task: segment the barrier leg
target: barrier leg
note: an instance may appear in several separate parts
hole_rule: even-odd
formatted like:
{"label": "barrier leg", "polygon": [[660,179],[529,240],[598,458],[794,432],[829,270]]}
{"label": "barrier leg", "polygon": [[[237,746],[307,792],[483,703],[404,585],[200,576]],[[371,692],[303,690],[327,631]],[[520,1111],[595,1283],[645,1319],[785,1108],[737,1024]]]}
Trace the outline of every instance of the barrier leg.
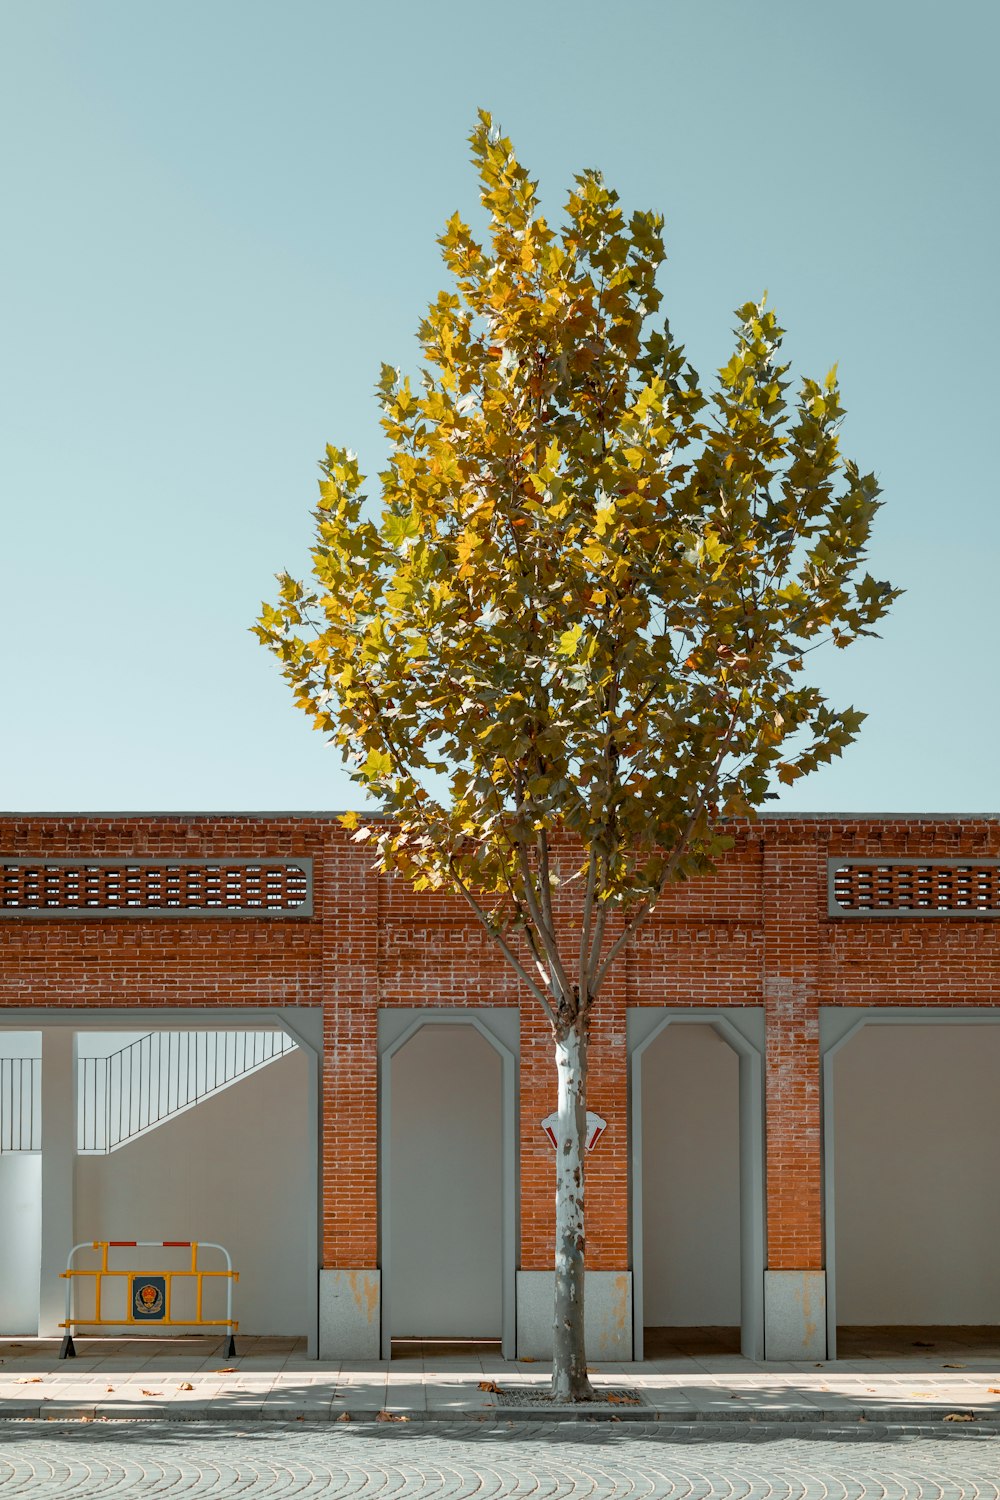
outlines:
{"label": "barrier leg", "polygon": [[60,1349],[59,1358],[64,1359],[70,1357],[76,1357],[76,1352],[73,1338],[68,1332],[64,1338]]}
{"label": "barrier leg", "polygon": [[236,1347],[234,1334],[231,1331],[230,1334],[227,1349],[227,1357],[229,1358],[236,1357]]}

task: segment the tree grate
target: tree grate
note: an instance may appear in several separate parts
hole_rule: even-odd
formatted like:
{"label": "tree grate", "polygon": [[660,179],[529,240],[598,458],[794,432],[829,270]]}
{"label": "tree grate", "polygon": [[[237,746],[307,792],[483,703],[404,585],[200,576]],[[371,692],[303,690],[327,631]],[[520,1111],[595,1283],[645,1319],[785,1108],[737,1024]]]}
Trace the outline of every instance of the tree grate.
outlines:
{"label": "tree grate", "polygon": [[646,1405],[642,1393],[634,1388],[595,1388],[595,1400],[585,1402],[567,1402],[555,1399],[549,1389],[543,1385],[520,1386],[504,1385],[494,1392],[496,1406],[509,1408],[516,1407],[549,1408],[560,1410],[588,1410],[621,1407],[626,1409]]}

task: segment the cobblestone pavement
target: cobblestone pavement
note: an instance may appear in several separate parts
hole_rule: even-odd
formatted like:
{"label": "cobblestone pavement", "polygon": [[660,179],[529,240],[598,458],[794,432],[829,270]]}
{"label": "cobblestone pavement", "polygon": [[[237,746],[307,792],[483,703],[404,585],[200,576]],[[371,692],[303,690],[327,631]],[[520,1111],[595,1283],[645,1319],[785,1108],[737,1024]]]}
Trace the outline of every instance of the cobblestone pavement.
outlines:
{"label": "cobblestone pavement", "polygon": [[600,1424],[418,1424],[386,1427],[369,1424],[338,1428],[271,1424],[248,1428],[187,1422],[70,1424],[9,1422],[0,1425],[0,1488],[4,1500],[20,1497],[134,1497],[264,1496],[404,1500],[503,1500],[561,1500],[565,1497],[642,1500],[851,1500],[997,1500],[1000,1495],[1000,1438],[968,1429],[928,1432],[860,1425],[821,1428],[767,1424],[675,1428]]}

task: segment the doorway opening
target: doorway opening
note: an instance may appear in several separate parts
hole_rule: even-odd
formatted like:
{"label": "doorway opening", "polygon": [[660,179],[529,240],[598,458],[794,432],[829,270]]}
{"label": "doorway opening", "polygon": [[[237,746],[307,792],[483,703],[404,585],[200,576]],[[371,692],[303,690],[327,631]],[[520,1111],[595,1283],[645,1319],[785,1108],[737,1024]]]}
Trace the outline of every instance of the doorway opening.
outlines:
{"label": "doorway opening", "polygon": [[419,1018],[383,1052],[382,1231],[382,1357],[421,1357],[426,1354],[458,1359],[498,1356],[512,1344],[512,1102],[514,1058],[475,1018]]}
{"label": "doorway opening", "polygon": [[832,1220],[833,1320],[837,1358],[918,1356],[983,1358],[1000,1346],[1000,1275],[995,1254],[1000,1232],[1000,1199],[996,1192],[995,1100],[1000,1083],[1000,1025],[923,1023],[916,1016],[910,1024],[859,1023],[829,1055],[827,1080],[833,1119],[828,1116],[828,1231]]}
{"label": "doorway opening", "polygon": [[761,1054],[743,1030],[760,1029],[756,1016],[743,1017],[741,1030],[717,1010],[630,1017],[632,1040],[633,1202],[632,1243],[635,1313],[635,1358],[655,1358],[738,1353],[761,1358],[763,1333],[763,1198]]}
{"label": "doorway opening", "polygon": [[[94,1024],[81,1028],[78,1013],[46,1014],[44,1029],[0,1033],[0,1120],[9,1124],[0,1147],[0,1220],[12,1227],[0,1249],[0,1332],[60,1341],[67,1284],[60,1279],[72,1246],[104,1242],[130,1247],[112,1252],[112,1264],[153,1273],[185,1271],[183,1244],[193,1240],[205,1247],[204,1269],[215,1269],[213,1245],[225,1246],[240,1277],[233,1301],[241,1338],[253,1338],[256,1347],[316,1345],[315,1282],[318,1214],[317,1067],[312,1044],[275,1025],[274,1014],[230,1013],[230,1029],[221,1029],[216,1014],[179,1017],[139,1010]],[[73,1283],[73,1309],[82,1342],[131,1336],[125,1278],[107,1283],[99,1312],[92,1278],[83,1275]],[[171,1318],[199,1320],[193,1281],[181,1276],[170,1305]],[[202,1319],[225,1317],[225,1280],[205,1280]],[[80,1270],[98,1267],[100,1254],[87,1248],[73,1262]],[[163,1340],[190,1337],[181,1329],[162,1329]],[[213,1329],[198,1335],[218,1343],[224,1333]]]}

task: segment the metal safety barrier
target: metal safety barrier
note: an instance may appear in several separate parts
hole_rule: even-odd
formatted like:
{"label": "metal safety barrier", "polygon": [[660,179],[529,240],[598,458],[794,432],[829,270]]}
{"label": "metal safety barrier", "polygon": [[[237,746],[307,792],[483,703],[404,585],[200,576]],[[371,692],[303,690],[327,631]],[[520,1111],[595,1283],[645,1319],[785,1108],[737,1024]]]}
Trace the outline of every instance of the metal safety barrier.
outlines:
{"label": "metal safety barrier", "polygon": [[[173,1327],[196,1328],[229,1327],[228,1357],[236,1355],[235,1336],[239,1324],[233,1317],[233,1283],[239,1279],[227,1250],[217,1243],[173,1240],[160,1242],[122,1241],[82,1242],[73,1246],[68,1256],[66,1269],[61,1275],[66,1281],[66,1319],[59,1326],[66,1330],[60,1350],[60,1359],[76,1355],[73,1335],[79,1328],[159,1325]],[[109,1250],[118,1248],[187,1248],[192,1254],[189,1268],[148,1272],[127,1267],[110,1269],[108,1265]],[[102,1317],[103,1282],[107,1278],[126,1278],[128,1283],[128,1304],[126,1317]],[[226,1318],[221,1319],[204,1318],[203,1313],[203,1284],[205,1279],[227,1278]],[[194,1278],[195,1284],[195,1317],[174,1319],[171,1315],[174,1280]],[[76,1280],[85,1276],[94,1280],[94,1317],[81,1317],[73,1315],[73,1290]],[[225,1258],[226,1270],[206,1270],[198,1266],[198,1250],[218,1250]],[[73,1267],[73,1260],[78,1251],[90,1249],[101,1251],[101,1265],[95,1268]]]}

